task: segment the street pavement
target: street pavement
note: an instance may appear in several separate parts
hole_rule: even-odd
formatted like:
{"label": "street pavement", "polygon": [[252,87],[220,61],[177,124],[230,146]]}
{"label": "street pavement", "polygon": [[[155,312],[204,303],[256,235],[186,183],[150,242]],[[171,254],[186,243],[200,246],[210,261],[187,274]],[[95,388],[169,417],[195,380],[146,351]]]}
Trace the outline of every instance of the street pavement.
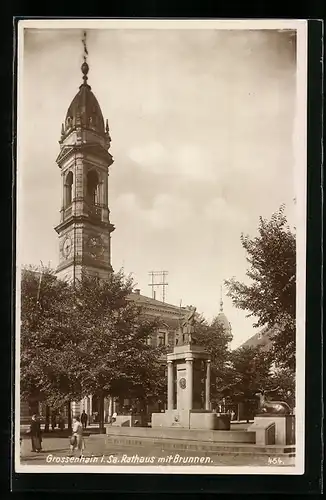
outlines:
{"label": "street pavement", "polygon": [[26,436],[21,442],[21,465],[66,465],[104,465],[108,466],[113,465],[143,465],[147,466],[158,465],[184,465],[235,466],[293,466],[296,459],[282,456],[278,459],[274,457],[254,455],[218,455],[214,452],[184,451],[177,451],[165,450],[151,444],[144,446],[126,446],[107,443],[105,435],[91,434],[85,437],[85,447],[82,460],[78,461],[78,455],[75,451],[75,459],[70,459],[69,437],[57,435],[43,436],[42,451],[37,453],[31,451],[31,441]]}

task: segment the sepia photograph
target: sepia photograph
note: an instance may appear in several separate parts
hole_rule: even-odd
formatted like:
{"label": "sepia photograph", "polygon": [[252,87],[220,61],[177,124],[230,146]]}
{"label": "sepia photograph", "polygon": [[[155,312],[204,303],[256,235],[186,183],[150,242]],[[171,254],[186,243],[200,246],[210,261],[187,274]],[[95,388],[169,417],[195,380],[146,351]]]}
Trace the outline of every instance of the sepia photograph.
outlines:
{"label": "sepia photograph", "polygon": [[109,20],[19,20],[18,25],[17,119],[16,335],[15,384],[15,472],[49,473],[304,474],[306,205],[306,161],[307,23],[303,20]]}

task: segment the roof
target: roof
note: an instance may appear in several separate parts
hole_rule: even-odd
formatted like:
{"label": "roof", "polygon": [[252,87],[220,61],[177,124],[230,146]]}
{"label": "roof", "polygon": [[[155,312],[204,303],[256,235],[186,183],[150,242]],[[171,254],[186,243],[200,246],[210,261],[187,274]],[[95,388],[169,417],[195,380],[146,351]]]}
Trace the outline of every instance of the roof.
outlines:
{"label": "roof", "polygon": [[231,333],[232,330],[231,325],[231,324],[228,319],[224,312],[223,307],[222,287],[221,285],[220,309],[220,310],[217,316],[216,317],[216,321],[222,326],[225,331]]}
{"label": "roof", "polygon": [[271,336],[273,333],[273,331],[267,327],[262,330],[258,332],[241,345],[240,348],[247,347],[254,347],[261,346],[264,351],[266,351],[270,349],[272,345]]}
{"label": "roof", "polygon": [[187,311],[187,309],[183,307],[180,307],[170,304],[142,295],[138,292],[132,292],[128,297],[128,299],[139,305],[143,307],[146,312],[161,316],[167,319],[169,318],[174,320],[178,320],[183,317]]}
{"label": "roof", "polygon": [[231,325],[226,316],[224,312],[220,312],[217,316],[216,319],[221,326],[227,331],[231,331]]}
{"label": "roof", "polygon": [[105,128],[103,115],[99,104],[94,94],[91,89],[90,85],[87,84],[87,75],[89,68],[87,63],[83,63],[81,68],[84,75],[83,78],[84,82],[79,86],[79,91],[75,96],[70,105],[67,112],[65,122],[62,133],[66,135],[77,126],[95,131],[99,134],[104,136],[106,132]]}

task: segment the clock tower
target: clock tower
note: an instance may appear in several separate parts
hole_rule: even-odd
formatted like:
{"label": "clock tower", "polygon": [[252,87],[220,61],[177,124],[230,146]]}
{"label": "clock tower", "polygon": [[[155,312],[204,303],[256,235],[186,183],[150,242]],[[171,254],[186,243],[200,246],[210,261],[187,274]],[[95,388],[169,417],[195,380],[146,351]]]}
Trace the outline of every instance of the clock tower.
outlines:
{"label": "clock tower", "polygon": [[81,67],[84,82],[79,86],[79,91],[71,102],[61,131],[60,146],[60,152],[56,161],[61,171],[61,185],[62,189],[61,198],[60,223],[55,229],[59,237],[59,264],[57,270],[58,277],[71,280],[80,279],[83,270],[101,278],[107,278],[112,269],[111,264],[111,234],[114,230],[114,226],[110,222],[110,211],[108,205],[108,182],[109,168],[113,162],[113,158],[109,152],[111,139],[107,119],[105,124],[99,104],[96,98],[87,82],[89,69],[86,59]]}

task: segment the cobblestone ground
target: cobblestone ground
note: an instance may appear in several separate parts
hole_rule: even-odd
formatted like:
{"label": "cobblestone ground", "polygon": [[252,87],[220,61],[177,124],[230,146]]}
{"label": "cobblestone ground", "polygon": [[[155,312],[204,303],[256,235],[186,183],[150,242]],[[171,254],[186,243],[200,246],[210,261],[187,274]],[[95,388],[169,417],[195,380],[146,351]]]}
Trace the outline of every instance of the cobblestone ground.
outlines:
{"label": "cobblestone ground", "polygon": [[[107,465],[143,465],[147,466],[154,465],[189,465],[224,466],[293,466],[296,459],[289,457],[283,457],[278,458],[265,456],[235,455],[217,455],[213,453],[194,451],[176,451],[166,450],[151,446],[136,446],[106,445],[105,436],[98,436],[92,435],[85,438],[85,448],[82,461],[70,460],[69,441],[67,437],[45,437],[42,444],[43,450],[39,453],[32,452],[30,440],[25,438],[21,445],[21,465],[28,465],[80,465]],[[200,457],[200,463],[196,457]],[[190,461],[193,456],[193,462]]]}

